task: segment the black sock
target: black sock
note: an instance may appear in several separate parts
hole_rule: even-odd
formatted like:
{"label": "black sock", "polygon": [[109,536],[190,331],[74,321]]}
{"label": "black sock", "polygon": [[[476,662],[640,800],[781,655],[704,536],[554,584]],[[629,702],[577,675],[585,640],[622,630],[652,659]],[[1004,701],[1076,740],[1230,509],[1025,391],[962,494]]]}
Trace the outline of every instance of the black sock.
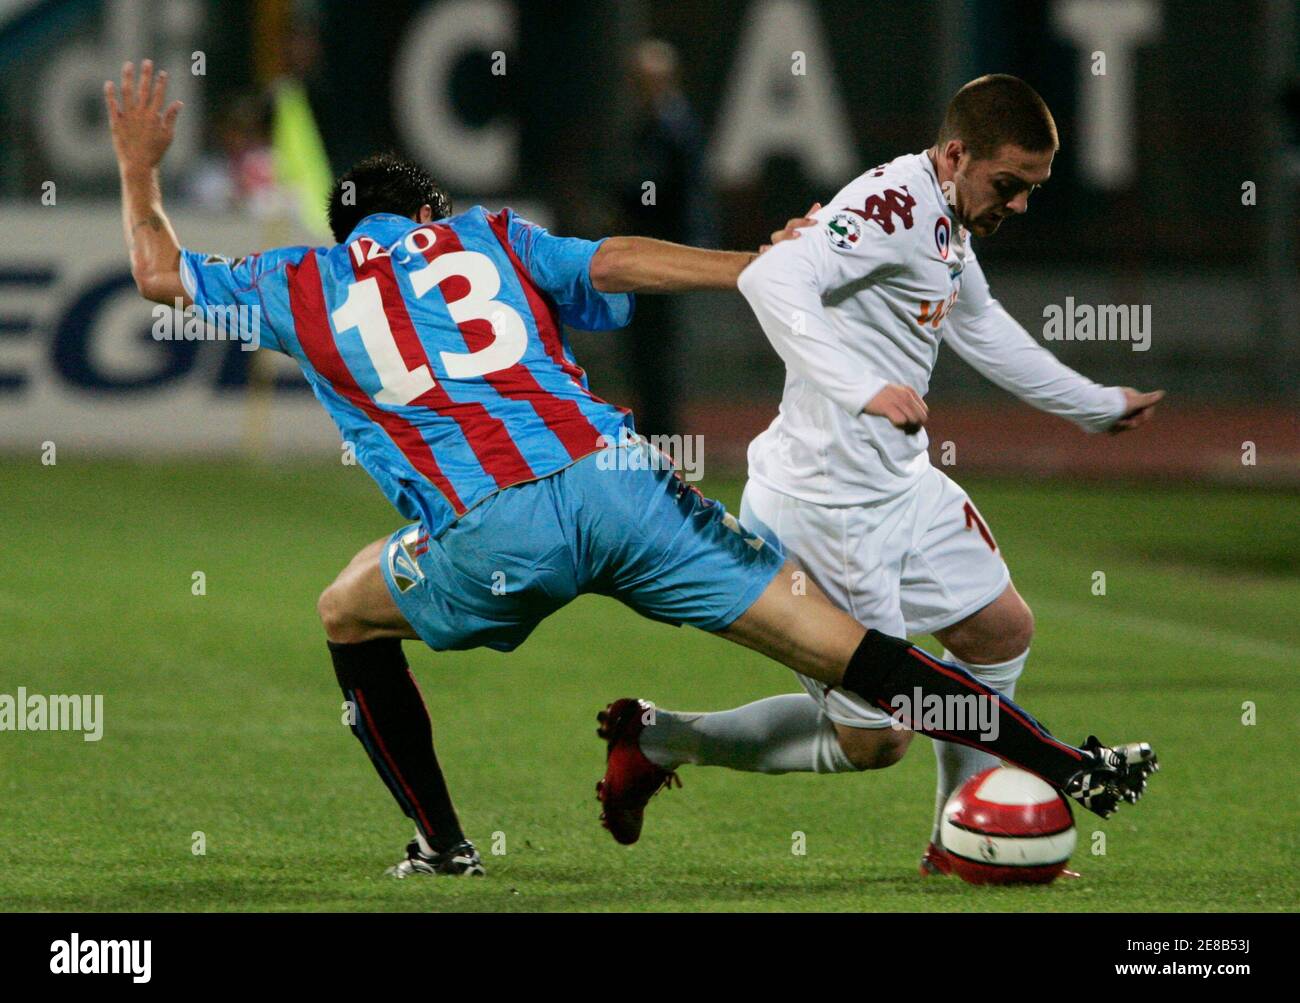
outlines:
{"label": "black sock", "polygon": [[413,820],[426,841],[438,853],[465,839],[433,748],[431,723],[419,690],[409,670],[399,639],[387,638],[352,644],[328,643],[339,684],[352,705],[352,729],[403,812]]}
{"label": "black sock", "polygon": [[[845,670],[842,687],[861,696],[897,718],[910,729],[943,740],[973,746],[1034,773],[1060,789],[1085,761],[1085,753],[1056,739],[1028,713],[960,667],[935,658],[902,639],[869,630]],[[973,714],[944,714],[940,726],[932,726],[921,711],[936,698],[968,698],[972,696],[996,700],[997,736],[989,739]]]}

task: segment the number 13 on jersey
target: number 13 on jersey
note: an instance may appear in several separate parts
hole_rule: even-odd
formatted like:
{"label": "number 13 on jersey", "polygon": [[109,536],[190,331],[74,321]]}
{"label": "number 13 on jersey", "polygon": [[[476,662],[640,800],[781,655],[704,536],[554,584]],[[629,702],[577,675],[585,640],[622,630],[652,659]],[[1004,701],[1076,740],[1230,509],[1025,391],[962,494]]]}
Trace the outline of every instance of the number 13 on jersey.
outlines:
{"label": "number 13 on jersey", "polygon": [[[419,299],[449,278],[460,277],[466,281],[469,290],[460,298],[447,304],[452,321],[463,331],[465,323],[483,319],[490,324],[494,335],[491,343],[474,352],[439,352],[447,379],[470,379],[513,367],[523,356],[527,346],[527,327],[518,312],[493,297],[500,291],[501,277],[489,256],[475,251],[452,251],[437,256],[409,275],[414,295]],[[397,343],[384,308],[377,278],[371,276],[350,284],[344,302],[330,315],[338,336],[353,329],[358,330],[361,343],[379,379],[381,387],[373,396],[378,404],[407,405],[437,385],[428,364],[422,363],[410,369]],[[405,245],[413,253],[424,253],[437,237],[432,230],[423,228],[406,236]],[[370,257],[388,254],[381,250],[370,252]],[[357,250],[365,254],[358,241]]]}

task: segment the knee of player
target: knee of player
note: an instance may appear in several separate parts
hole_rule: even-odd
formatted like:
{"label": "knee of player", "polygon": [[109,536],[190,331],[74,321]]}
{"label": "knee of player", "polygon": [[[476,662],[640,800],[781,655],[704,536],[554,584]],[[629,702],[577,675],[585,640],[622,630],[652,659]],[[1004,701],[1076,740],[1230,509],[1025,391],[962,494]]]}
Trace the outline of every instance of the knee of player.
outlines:
{"label": "knee of player", "polygon": [[351,612],[348,605],[346,591],[336,580],[322,592],[317,603],[317,612],[328,639],[336,643],[357,643],[367,639],[364,635],[363,626]]}
{"label": "knee of player", "polygon": [[1014,658],[1028,649],[1033,639],[1035,627],[1035,619],[1032,611],[1022,599],[1019,610],[1014,618],[1008,647],[1016,649],[1006,657]]}
{"label": "knee of player", "polygon": [[956,656],[972,663],[985,664],[1005,662],[1016,658],[1029,649],[1034,635],[1035,623],[1033,613],[1020,597],[1016,595],[1014,605],[1004,609],[998,617],[989,623],[976,635],[958,642],[959,647],[966,650],[951,649]]}
{"label": "knee of player", "polygon": [[892,728],[870,729],[844,729],[839,729],[839,742],[844,755],[855,768],[861,771],[887,768],[899,762],[907,751],[911,738],[911,732]]}

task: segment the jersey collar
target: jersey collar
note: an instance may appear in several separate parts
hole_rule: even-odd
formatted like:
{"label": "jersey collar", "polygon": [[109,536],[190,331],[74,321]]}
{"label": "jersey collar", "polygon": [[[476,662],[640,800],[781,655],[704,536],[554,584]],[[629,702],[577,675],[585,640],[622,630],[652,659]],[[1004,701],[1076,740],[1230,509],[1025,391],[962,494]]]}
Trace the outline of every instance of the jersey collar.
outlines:
{"label": "jersey collar", "polygon": [[918,156],[927,175],[931,182],[934,195],[950,219],[955,229],[958,222],[953,209],[946,198],[939,180],[933,163],[927,151],[922,151]]}
{"label": "jersey collar", "polygon": [[349,243],[358,236],[368,236],[385,246],[397,240],[407,232],[420,225],[410,218],[392,213],[382,212],[369,215],[362,219],[343,243]]}

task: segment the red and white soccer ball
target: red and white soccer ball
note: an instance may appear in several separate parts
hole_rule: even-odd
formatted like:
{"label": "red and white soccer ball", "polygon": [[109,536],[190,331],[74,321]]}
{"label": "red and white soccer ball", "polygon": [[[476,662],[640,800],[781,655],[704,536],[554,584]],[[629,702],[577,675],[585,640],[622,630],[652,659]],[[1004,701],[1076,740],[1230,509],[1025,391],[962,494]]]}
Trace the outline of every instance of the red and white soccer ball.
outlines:
{"label": "red and white soccer ball", "polygon": [[944,808],[941,827],[941,841],[950,856],[955,872],[967,882],[977,884],[1051,883],[1064,869],[1076,845],[1077,836],[1070,807],[1052,787],[1033,774],[1011,767],[994,767],[973,776],[951,796]]}

